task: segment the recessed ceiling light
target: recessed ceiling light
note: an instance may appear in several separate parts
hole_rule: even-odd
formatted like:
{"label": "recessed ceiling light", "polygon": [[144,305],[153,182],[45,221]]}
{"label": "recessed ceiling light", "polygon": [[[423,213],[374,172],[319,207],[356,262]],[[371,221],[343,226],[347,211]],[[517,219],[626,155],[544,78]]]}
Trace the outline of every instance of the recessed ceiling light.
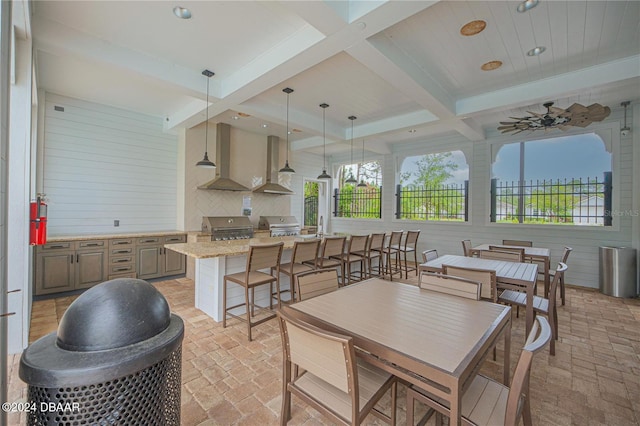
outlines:
{"label": "recessed ceiling light", "polygon": [[502,62],[498,60],[494,60],[486,63],[481,66],[482,71],[491,71],[497,69],[501,67],[503,63]]}
{"label": "recessed ceiling light", "polygon": [[236,115],[235,115],[231,118],[234,120],[238,120],[240,118]]}
{"label": "recessed ceiling light", "polygon": [[193,16],[192,15],[189,9],[181,7],[182,6],[177,6],[173,8],[173,11],[174,15],[181,19],[189,19]]}
{"label": "recessed ceiling light", "polygon": [[539,2],[539,0],[526,0],[524,1],[523,1],[518,5],[517,10],[518,12],[523,13],[537,6]]}
{"label": "recessed ceiling light", "polygon": [[267,128],[268,126],[268,124],[262,124],[263,129],[264,128]]}
{"label": "recessed ceiling light", "polygon": [[472,36],[477,34],[483,31],[486,27],[486,22],[482,20],[476,20],[469,22],[463,26],[460,30],[461,35],[466,36]]}
{"label": "recessed ceiling light", "polygon": [[546,49],[546,47],[542,46],[538,46],[527,52],[528,57],[529,56],[537,56],[543,53]]}
{"label": "recessed ceiling light", "polygon": [[411,129],[407,131],[410,133],[415,133],[416,131],[416,129]]}

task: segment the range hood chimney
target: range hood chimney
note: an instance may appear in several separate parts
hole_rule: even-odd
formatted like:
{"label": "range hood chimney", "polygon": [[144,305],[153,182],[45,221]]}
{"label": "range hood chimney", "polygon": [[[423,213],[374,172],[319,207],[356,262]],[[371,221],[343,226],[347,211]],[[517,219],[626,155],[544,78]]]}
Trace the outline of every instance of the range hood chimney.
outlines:
{"label": "range hood chimney", "polygon": [[279,160],[279,137],[275,136],[268,136],[267,141],[267,153],[266,176],[266,183],[258,187],[253,190],[254,193],[263,193],[287,195],[293,194],[293,191],[279,184],[278,183],[278,172],[277,167]]}
{"label": "range hood chimney", "polygon": [[217,123],[216,140],[216,155],[215,160],[217,164],[216,171],[214,179],[202,185],[198,186],[198,189],[213,190],[236,191],[250,191],[250,189],[230,179],[230,125],[223,123]]}

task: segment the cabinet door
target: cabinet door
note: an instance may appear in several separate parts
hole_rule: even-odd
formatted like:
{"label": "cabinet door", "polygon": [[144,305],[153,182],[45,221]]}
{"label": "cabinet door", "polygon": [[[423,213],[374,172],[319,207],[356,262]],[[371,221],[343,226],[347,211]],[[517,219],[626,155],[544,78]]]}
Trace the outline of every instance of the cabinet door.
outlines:
{"label": "cabinet door", "polygon": [[186,271],[185,255],[181,254],[169,249],[163,248],[164,268],[163,275],[168,276],[173,275],[184,274]]}
{"label": "cabinet door", "polygon": [[78,251],[76,254],[76,276],[75,287],[78,289],[88,288],[92,286],[106,281],[107,273],[107,252],[104,250],[88,251]]}
{"label": "cabinet door", "polygon": [[74,289],[75,263],[75,251],[70,251],[66,251],[37,253],[36,257],[35,272],[35,295],[41,295],[60,292],[69,291]]}
{"label": "cabinet door", "polygon": [[147,279],[160,277],[162,275],[161,270],[160,254],[161,248],[157,245],[141,246],[137,248],[137,270],[138,278],[143,279]]}

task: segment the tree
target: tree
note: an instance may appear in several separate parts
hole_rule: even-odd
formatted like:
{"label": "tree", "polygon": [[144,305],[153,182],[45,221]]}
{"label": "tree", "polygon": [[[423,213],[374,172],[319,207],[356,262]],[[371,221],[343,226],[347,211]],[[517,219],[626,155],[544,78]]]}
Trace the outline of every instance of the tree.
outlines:
{"label": "tree", "polygon": [[417,171],[407,172],[401,176],[401,184],[413,178],[413,183],[427,187],[432,186],[440,186],[448,179],[454,175],[451,172],[458,169],[458,165],[450,160],[452,152],[440,153],[424,155],[415,163],[417,167]]}

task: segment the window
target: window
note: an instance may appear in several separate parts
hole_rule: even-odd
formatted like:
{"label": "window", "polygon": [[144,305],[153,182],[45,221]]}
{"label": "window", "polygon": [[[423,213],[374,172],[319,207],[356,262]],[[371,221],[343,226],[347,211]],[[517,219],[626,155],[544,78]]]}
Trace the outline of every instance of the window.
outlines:
{"label": "window", "polygon": [[[339,187],[334,190],[334,216],[346,218],[381,218],[381,197],[382,169],[380,163],[376,161],[372,161],[363,163],[351,164],[342,166],[339,171],[337,180]],[[347,183],[346,181],[351,175],[356,179],[357,183]]]}
{"label": "window", "polygon": [[584,134],[510,144],[502,146],[497,152],[492,167],[491,194],[491,221],[502,223],[548,224],[611,226],[612,182],[611,157],[602,139],[595,133]]}
{"label": "window", "polygon": [[396,217],[400,219],[427,220],[468,221],[468,183],[469,169],[464,154],[460,151],[447,152],[408,157],[403,161],[400,171],[400,182],[396,189]]}

